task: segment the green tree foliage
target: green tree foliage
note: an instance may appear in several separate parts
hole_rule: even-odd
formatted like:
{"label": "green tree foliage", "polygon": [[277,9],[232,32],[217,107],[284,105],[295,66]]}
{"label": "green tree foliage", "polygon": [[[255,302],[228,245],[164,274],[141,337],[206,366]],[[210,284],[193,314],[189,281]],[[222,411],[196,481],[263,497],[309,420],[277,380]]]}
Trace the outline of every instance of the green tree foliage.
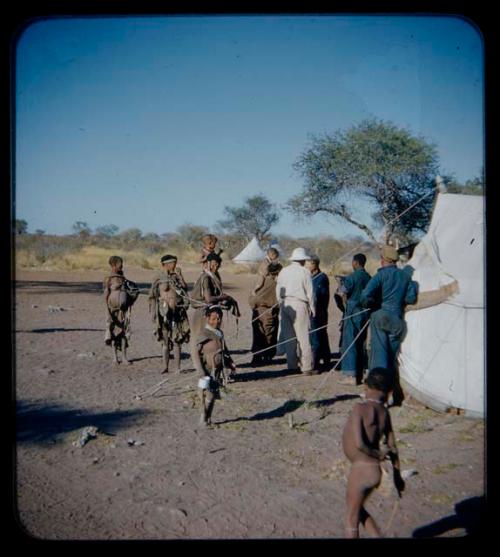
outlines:
{"label": "green tree foliage", "polygon": [[83,239],[88,238],[91,234],[91,230],[87,223],[82,221],[76,221],[73,225],[72,227],[73,233]]}
{"label": "green tree foliage", "polygon": [[260,241],[265,240],[267,235],[273,226],[278,222],[280,217],[275,205],[270,202],[262,193],[245,199],[245,204],[241,207],[237,208],[225,206],[224,211],[226,218],[218,222],[218,225],[225,230],[243,237],[248,240],[255,236]]}
{"label": "green tree foliage", "polygon": [[193,249],[198,249],[201,244],[201,238],[207,231],[206,229],[200,226],[195,225],[188,223],[182,225],[177,228],[177,233],[181,240],[183,242]]}
{"label": "green tree foliage", "polygon": [[15,219],[14,222],[13,227],[14,233],[18,235],[27,233],[28,225],[27,221],[23,219]]}
{"label": "green tree foliage", "polygon": [[135,244],[141,241],[142,235],[142,231],[137,228],[130,228],[125,230],[119,234],[119,238],[123,245],[127,247],[133,244]]}
{"label": "green tree foliage", "polygon": [[[384,227],[386,242],[393,234],[406,238],[419,231],[425,231],[429,223],[434,198],[435,178],[438,172],[438,159],[436,147],[389,122],[369,119],[344,131],[339,130],[330,135],[311,136],[311,145],[303,151],[294,164],[294,168],[305,180],[303,191],[288,202],[288,208],[298,216],[311,216],[319,212],[324,212],[345,220],[361,229],[372,241],[376,241],[375,234],[368,224],[355,217],[355,211],[361,197],[367,199],[373,209],[372,218],[377,225]],[[429,195],[399,219],[393,220],[425,194]]]}
{"label": "green tree foliage", "polygon": [[95,229],[95,234],[102,237],[106,238],[110,238],[114,236],[118,233],[119,227],[113,224],[108,224],[110,225],[104,225],[100,226]]}
{"label": "green tree foliage", "polygon": [[444,176],[444,182],[448,193],[453,193],[469,195],[484,195],[484,187],[485,183],[484,174],[484,168],[482,168],[480,172],[479,176],[472,179],[467,180],[464,185],[460,183],[452,176]]}

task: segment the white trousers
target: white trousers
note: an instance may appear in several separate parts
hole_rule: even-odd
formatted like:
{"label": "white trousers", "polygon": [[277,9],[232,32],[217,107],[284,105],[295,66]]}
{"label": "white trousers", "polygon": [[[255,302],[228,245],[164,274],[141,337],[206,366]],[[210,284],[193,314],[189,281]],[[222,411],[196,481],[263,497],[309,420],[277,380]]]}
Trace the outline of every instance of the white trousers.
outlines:
{"label": "white trousers", "polygon": [[296,369],[300,367],[302,372],[313,370],[313,359],[309,334],[309,326],[310,320],[308,304],[288,297],[280,309],[280,323],[282,340],[286,340],[296,337],[296,340],[291,340],[282,345],[286,354],[288,369]]}

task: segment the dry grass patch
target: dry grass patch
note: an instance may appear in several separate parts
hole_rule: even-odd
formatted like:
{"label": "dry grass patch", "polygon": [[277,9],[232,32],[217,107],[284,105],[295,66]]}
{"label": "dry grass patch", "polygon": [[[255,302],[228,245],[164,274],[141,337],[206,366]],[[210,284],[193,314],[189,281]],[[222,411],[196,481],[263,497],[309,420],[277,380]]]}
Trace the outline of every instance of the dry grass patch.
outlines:
{"label": "dry grass patch", "polygon": [[[105,272],[109,270],[108,260],[111,255],[120,255],[124,261],[124,269],[126,274],[128,268],[134,267],[149,270],[160,269],[160,257],[156,254],[151,254],[139,249],[132,249],[106,248],[95,246],[85,246],[79,250],[40,257],[36,252],[26,249],[20,249],[16,251],[15,263],[17,269],[32,269],[66,271],[70,270],[99,270]],[[187,249],[180,253],[176,253],[181,266],[183,262],[192,263],[196,262],[197,254],[194,250]],[[164,248],[166,253],[168,248]]]}
{"label": "dry grass patch", "polygon": [[447,464],[439,465],[431,471],[435,474],[444,474],[458,467],[460,465],[453,463],[449,463]]}

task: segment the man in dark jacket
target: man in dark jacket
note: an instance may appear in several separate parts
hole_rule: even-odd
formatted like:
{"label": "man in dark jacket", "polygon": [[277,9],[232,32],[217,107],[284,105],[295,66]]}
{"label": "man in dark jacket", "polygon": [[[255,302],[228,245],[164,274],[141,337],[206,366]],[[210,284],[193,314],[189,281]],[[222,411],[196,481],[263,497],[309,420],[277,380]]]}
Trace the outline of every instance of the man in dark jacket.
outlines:
{"label": "man in dark jacket", "polygon": [[367,334],[367,326],[363,330],[370,313],[363,308],[360,301],[363,290],[372,277],[365,271],[366,257],[362,252],[353,256],[352,263],[353,273],[343,280],[339,292],[344,298],[345,312],[343,318],[343,328],[341,352],[344,357],[341,362],[341,370],[343,377],[339,382],[343,384],[354,385],[361,383],[365,361],[365,342]]}
{"label": "man in dark jacket", "polygon": [[[313,355],[313,369],[310,373],[316,372],[320,369],[321,363],[325,367],[329,366],[331,358],[331,354],[327,330],[328,318],[328,308],[330,297],[330,286],[328,276],[319,268],[320,260],[317,255],[313,255],[310,260],[306,261],[306,267],[310,270],[313,281],[313,291],[315,311],[315,315],[310,317],[310,330],[315,332],[310,332],[310,338]],[[315,330],[321,327],[324,327],[319,330]]]}
{"label": "man in dark jacket", "polygon": [[371,307],[380,299],[380,308],[371,314],[370,332],[371,336],[370,369],[377,368],[387,368],[395,381],[397,377],[397,358],[401,343],[406,333],[406,324],[403,318],[405,304],[416,304],[418,292],[417,283],[411,280],[410,274],[397,268],[398,254],[397,250],[391,246],[383,246],[381,250],[381,266],[374,277],[368,282],[361,295],[361,302],[364,307]]}

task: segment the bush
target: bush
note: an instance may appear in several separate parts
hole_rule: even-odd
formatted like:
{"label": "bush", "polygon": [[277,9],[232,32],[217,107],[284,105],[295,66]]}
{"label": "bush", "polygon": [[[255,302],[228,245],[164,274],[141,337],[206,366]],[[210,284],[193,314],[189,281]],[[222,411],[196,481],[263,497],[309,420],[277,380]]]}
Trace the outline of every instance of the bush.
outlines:
{"label": "bush", "polygon": [[[201,245],[190,242],[189,246],[178,233],[170,233],[159,236],[151,234],[139,238],[136,229],[131,229],[128,240],[125,244],[122,235],[109,237],[94,235],[87,238],[73,235],[60,236],[41,234],[23,234],[14,236],[16,267],[21,268],[89,269],[108,270],[108,260],[111,255],[122,255],[125,261],[125,267],[139,267],[147,270],[160,268],[160,256],[169,253],[176,255],[181,263],[194,263],[198,261]],[[277,239],[285,253],[290,254],[295,247],[302,246],[320,257],[322,269],[330,274],[346,274],[352,271],[351,264],[353,253],[362,252],[368,257],[367,269],[372,275],[379,266],[378,251],[375,245],[362,241],[360,237],[339,240],[332,236],[306,237],[297,239],[286,235],[280,235]],[[240,236],[228,234],[218,234],[220,247],[224,249],[223,258],[223,269],[236,273],[254,273],[253,266],[247,267],[233,264],[231,260],[247,245],[248,241]],[[282,264],[288,264],[287,260],[282,256]],[[135,240],[130,239],[135,233]]]}

